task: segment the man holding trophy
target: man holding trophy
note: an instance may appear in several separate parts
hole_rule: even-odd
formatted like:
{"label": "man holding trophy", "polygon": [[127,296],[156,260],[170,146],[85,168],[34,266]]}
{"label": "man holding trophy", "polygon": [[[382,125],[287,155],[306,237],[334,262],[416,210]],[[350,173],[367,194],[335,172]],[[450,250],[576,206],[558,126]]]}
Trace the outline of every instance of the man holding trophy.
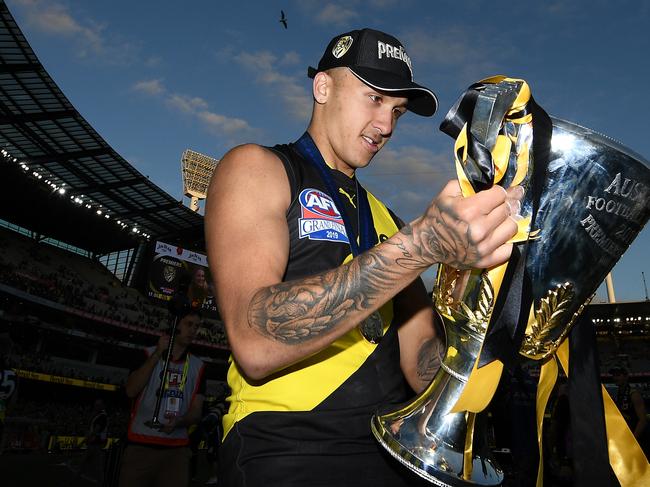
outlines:
{"label": "man holding trophy", "polygon": [[407,111],[430,117],[438,107],[434,93],[413,81],[413,65],[405,47],[393,36],[367,28],[342,34],[331,40],[317,67],[309,69],[314,100],[313,115],[306,133],[296,143],[268,148],[250,144],[235,148],[221,159],[211,182],[206,209],[206,243],[221,316],[225,323],[233,358],[227,379],[232,392],[224,426],[219,478],[230,486],[348,485],[389,486],[428,484],[390,458],[373,438],[368,423],[380,404],[397,404],[425,388],[437,370],[443,349],[434,324],[434,313],[419,274],[439,261],[462,268],[495,266],[507,259],[513,246],[507,242],[516,232],[521,188],[492,188],[470,197],[463,197],[457,180],[449,183],[419,218],[405,226],[355,179],[356,170],[367,166],[395,132],[400,117]]}
{"label": "man holding trophy", "polygon": [[[407,111],[430,117],[438,107],[434,93],[413,81],[413,65],[402,43],[388,34],[364,28],[332,38],[316,68],[309,68],[314,104],[308,131],[295,143],[268,148],[250,144],[237,147],[223,157],[213,176],[206,206],[206,240],[220,308],[233,354],[227,381],[232,389],[229,411],[225,416],[220,478],[231,486],[344,485],[364,486],[437,485],[500,485],[504,476],[482,441],[480,413],[490,401],[504,368],[511,366],[520,354],[543,363],[538,392],[538,423],[561,364],[591,406],[593,357],[585,326],[575,324],[585,303],[648,218],[649,169],[630,152],[587,130],[548,117],[533,101],[525,81],[499,77],[475,84],[446,117],[443,129],[457,139],[454,152],[459,180],[448,183],[421,216],[406,226],[357,182],[356,170],[365,167],[395,132],[398,119]],[[627,487],[650,473],[633,448],[623,451],[627,436],[603,397],[611,448],[590,446],[608,468],[605,481],[615,481],[614,473]],[[435,310],[445,323],[445,341],[436,330],[434,313],[418,275],[434,264],[441,264],[434,294]],[[592,430],[604,441],[605,425]]]}

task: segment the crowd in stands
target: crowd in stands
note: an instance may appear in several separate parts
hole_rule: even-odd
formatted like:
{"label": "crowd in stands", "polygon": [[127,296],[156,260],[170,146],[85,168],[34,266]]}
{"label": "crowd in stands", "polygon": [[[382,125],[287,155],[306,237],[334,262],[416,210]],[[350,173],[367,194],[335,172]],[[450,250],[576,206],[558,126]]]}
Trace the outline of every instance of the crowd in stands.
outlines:
{"label": "crowd in stands", "polygon": [[[92,315],[95,319],[119,326],[138,329],[158,335],[169,327],[169,312],[163,307],[157,306],[134,289],[126,287],[100,264],[84,257],[43,244],[38,243],[21,236],[10,236],[4,231],[0,236],[0,245],[6,250],[0,254],[0,283],[32,295],[72,309]],[[227,346],[225,334],[222,323],[217,320],[204,317],[204,326],[199,332],[199,339],[223,347]],[[19,237],[25,241],[18,242]]]}
{"label": "crowd in stands", "polygon": [[41,354],[22,352],[19,354],[9,354],[5,355],[5,362],[7,366],[11,368],[47,374],[55,376],[77,379],[113,385],[122,386],[125,382],[128,370],[123,374],[92,375],[78,367],[74,367],[67,364],[63,364],[59,361],[55,360],[50,356]]}
{"label": "crowd in stands", "polygon": [[56,303],[87,312],[95,316],[109,320],[133,326],[157,329],[167,326],[168,317],[166,310],[144,303],[143,299],[132,300],[133,296],[125,291],[113,299],[105,286],[96,286],[80,279],[61,264],[53,273],[45,273],[30,261],[23,260],[13,265],[2,261],[0,256],[0,282],[23,291],[29,294],[43,298]]}
{"label": "crowd in stands", "polygon": [[[141,348],[155,344],[159,335],[168,329],[170,316],[165,303],[156,303],[137,290],[125,286],[100,262],[0,228],[0,280],[2,300],[0,311],[0,336],[3,340],[0,355],[3,365],[8,368],[117,386],[117,390],[99,387],[94,384],[73,383],[25,374],[18,376],[18,393],[8,412],[3,436],[0,440],[0,450],[46,450],[52,447],[54,437],[84,437],[92,417],[93,400],[99,396],[105,400],[109,417],[109,437],[120,438],[125,434],[129,417],[129,404],[122,388],[136,357],[140,360]],[[203,326],[198,333],[199,352],[206,354],[206,362],[213,372],[224,366],[227,342],[222,322],[203,313]],[[219,379],[226,372],[218,371]]]}
{"label": "crowd in stands", "polygon": [[[39,439],[39,447],[45,449],[49,446],[49,436],[76,436],[81,437],[85,436],[93,414],[92,405],[81,403],[76,404],[50,401],[40,401],[28,400],[19,398],[13,407],[10,421],[8,427],[14,431],[21,431],[28,427],[32,435],[36,434]],[[127,427],[130,412],[124,407],[108,406],[107,411],[109,418],[109,437],[119,437],[123,435]]]}

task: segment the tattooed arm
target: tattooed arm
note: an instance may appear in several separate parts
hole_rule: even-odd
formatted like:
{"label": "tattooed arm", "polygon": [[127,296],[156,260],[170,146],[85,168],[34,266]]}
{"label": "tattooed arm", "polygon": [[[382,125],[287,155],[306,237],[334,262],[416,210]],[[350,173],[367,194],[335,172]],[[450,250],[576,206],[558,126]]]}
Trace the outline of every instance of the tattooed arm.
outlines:
{"label": "tattooed arm", "polygon": [[219,305],[233,354],[241,370],[252,379],[260,379],[318,352],[346,333],[416,279],[421,272],[436,262],[446,262],[461,266],[489,266],[505,260],[512,249],[503,243],[515,233],[516,225],[508,217],[505,193],[499,188],[478,194],[474,205],[461,197],[457,183],[448,185],[423,216],[386,241],[338,268],[296,281],[282,282],[288,258],[289,238],[285,214],[290,202],[289,184],[281,162],[269,151],[258,146],[247,145],[235,149],[222,158],[212,179],[206,209],[206,240],[210,265],[215,281]]}

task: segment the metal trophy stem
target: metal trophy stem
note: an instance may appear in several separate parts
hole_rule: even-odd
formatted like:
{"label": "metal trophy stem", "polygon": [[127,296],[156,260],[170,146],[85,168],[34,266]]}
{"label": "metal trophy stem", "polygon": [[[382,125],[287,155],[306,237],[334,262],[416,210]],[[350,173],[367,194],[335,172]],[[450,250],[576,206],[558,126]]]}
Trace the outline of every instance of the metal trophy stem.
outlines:
{"label": "metal trophy stem", "polygon": [[[476,271],[457,271],[447,266],[442,266],[434,292],[437,303],[437,310],[443,319],[448,350],[442,363],[432,382],[416,399],[387,413],[373,415],[371,422],[371,430],[378,441],[391,455],[411,470],[438,487],[498,486],[503,481],[504,473],[489,450],[483,429],[484,421],[474,413],[465,411],[451,412],[462,393],[484,340],[487,327],[486,316],[478,312],[468,317],[461,314],[454,305],[461,295],[470,305],[481,302],[491,306],[493,291],[486,276]],[[446,290],[452,289],[452,281],[455,294],[444,294]]]}

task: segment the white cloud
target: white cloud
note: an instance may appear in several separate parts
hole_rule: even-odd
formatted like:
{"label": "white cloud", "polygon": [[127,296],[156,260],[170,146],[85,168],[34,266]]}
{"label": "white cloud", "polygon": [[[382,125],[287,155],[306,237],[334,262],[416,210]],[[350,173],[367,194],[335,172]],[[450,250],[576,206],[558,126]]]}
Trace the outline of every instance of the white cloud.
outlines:
{"label": "white cloud", "polygon": [[203,98],[185,94],[169,92],[165,87],[160,79],[141,80],[132,86],[133,91],[151,96],[154,96],[162,100],[167,106],[176,111],[192,117],[199,121],[205,129],[214,134],[221,136],[226,135],[230,137],[240,138],[253,133],[255,130],[243,119],[231,117],[214,112],[209,109],[209,103]]}
{"label": "white cloud", "polygon": [[406,34],[404,41],[408,49],[410,56],[425,59],[430,63],[435,64],[439,64],[450,65],[463,63],[475,56],[476,47],[469,40],[473,37],[467,37],[467,33],[458,28],[453,28],[443,31],[434,31],[436,32],[417,30]]}
{"label": "white cloud", "polygon": [[312,104],[312,98],[303,81],[291,76],[279,72],[275,67],[279,64],[278,57],[272,53],[267,51],[253,53],[242,52],[234,56],[235,61],[256,75],[257,82],[272,88],[275,95],[280,97],[287,108],[289,114],[299,120],[306,122],[309,118],[311,114]]}
{"label": "white cloud", "polygon": [[165,90],[160,79],[154,79],[152,80],[146,80],[138,82],[131,88],[135,91],[143,93],[150,95],[158,95],[162,94]]}
{"label": "white cloud", "polygon": [[323,24],[328,24],[341,25],[347,23],[358,16],[357,12],[340,4],[335,4],[329,3],[316,15],[316,19]]}
{"label": "white cloud", "polygon": [[325,3],[319,0],[304,0],[299,4],[302,10],[309,13],[317,22],[330,26],[347,26],[354,28],[352,24],[358,21],[360,17],[368,15],[380,15],[382,10],[386,10],[398,6],[404,7],[404,3],[410,3],[410,0],[353,0],[330,2]]}
{"label": "white cloud", "polygon": [[383,200],[402,218],[406,221],[410,221],[420,215],[429,203],[438,193],[447,181],[455,177],[454,172],[453,155],[446,153],[437,153],[425,148],[417,146],[392,147],[386,146],[372,161],[369,168],[359,173],[360,179],[368,189]]}
{"label": "white cloud", "polygon": [[517,46],[505,45],[499,39],[499,33],[486,34],[464,26],[452,26],[443,30],[413,30],[399,37],[404,43],[413,62],[416,79],[420,76],[423,68],[428,71],[439,72],[452,68],[456,79],[473,82],[490,75],[498,74],[498,66],[501,61],[509,57],[513,57]]}
{"label": "white cloud", "polygon": [[204,110],[196,113],[197,117],[202,121],[217,134],[221,133],[232,134],[240,133],[251,130],[250,125],[244,120],[237,118],[231,118],[210,111]]}
{"label": "white cloud", "polygon": [[448,173],[450,165],[449,154],[435,153],[428,149],[416,146],[392,147],[388,144],[372,161],[368,174],[374,177],[385,177],[394,176],[410,184],[416,183],[429,184],[436,180],[440,175]]}
{"label": "white cloud", "polygon": [[199,97],[193,97],[188,95],[172,93],[167,96],[165,101],[170,106],[184,113],[192,114],[197,113],[200,111],[205,111],[208,107],[208,103],[203,99]]}
{"label": "white cloud", "polygon": [[91,60],[113,64],[130,64],[136,60],[136,48],[129,43],[113,38],[108,40],[104,31],[106,27],[90,19],[80,20],[71,14],[67,7],[59,2],[47,0],[15,0],[16,4],[23,8],[27,24],[39,31],[51,36],[64,37],[74,42],[79,57],[93,59]]}
{"label": "white cloud", "polygon": [[296,65],[300,64],[301,60],[300,56],[297,52],[293,51],[288,51],[290,52],[285,53],[280,62],[281,65]]}
{"label": "white cloud", "polygon": [[260,52],[254,53],[243,52],[234,55],[235,60],[247,69],[254,71],[271,71],[273,63],[276,61],[277,57],[268,51],[264,51]]}
{"label": "white cloud", "polygon": [[67,36],[79,35],[89,42],[94,43],[99,42],[100,36],[100,29],[95,26],[95,29],[83,26],[69,13],[64,5],[53,2],[45,2],[41,0],[14,0],[17,4],[25,8],[28,15],[29,22],[43,32]]}

